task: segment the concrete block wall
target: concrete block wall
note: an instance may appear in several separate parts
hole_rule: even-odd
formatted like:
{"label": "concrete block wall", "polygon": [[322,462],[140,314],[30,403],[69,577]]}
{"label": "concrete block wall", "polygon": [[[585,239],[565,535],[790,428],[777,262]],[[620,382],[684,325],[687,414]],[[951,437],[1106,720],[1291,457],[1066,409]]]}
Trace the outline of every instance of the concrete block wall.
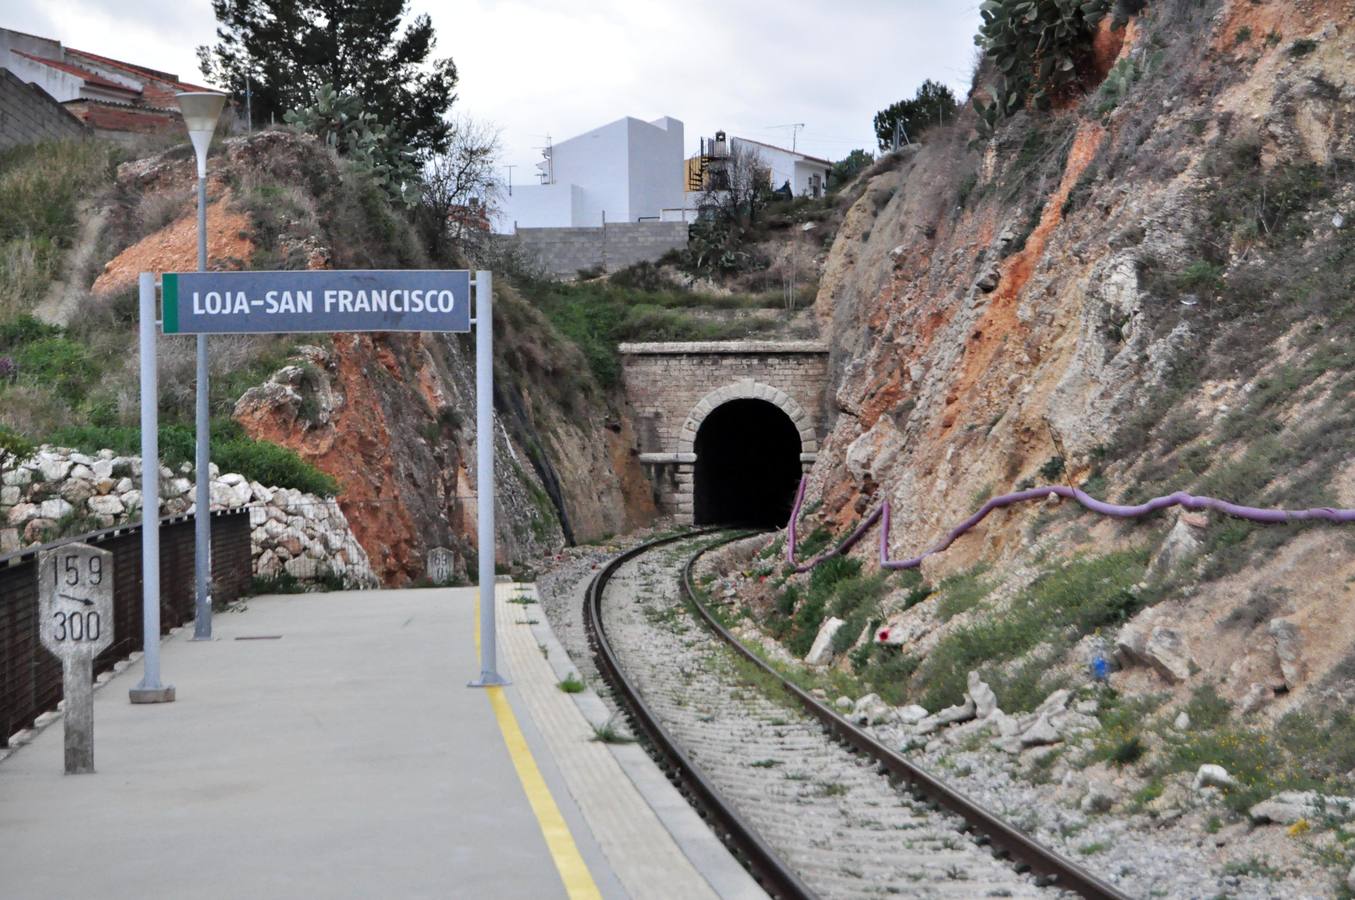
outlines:
{"label": "concrete block wall", "polygon": [[559,278],[572,278],[582,269],[600,268],[606,271],[615,271],[640,262],[653,262],[672,250],[682,250],[687,246],[688,226],[682,222],[646,222],[610,223],[602,227],[579,228],[520,228],[516,233],[516,240],[537,259],[546,273]]}
{"label": "concrete block wall", "polygon": [[23,144],[88,136],[89,129],[39,87],[27,83],[5,69],[0,69],[0,150]]}

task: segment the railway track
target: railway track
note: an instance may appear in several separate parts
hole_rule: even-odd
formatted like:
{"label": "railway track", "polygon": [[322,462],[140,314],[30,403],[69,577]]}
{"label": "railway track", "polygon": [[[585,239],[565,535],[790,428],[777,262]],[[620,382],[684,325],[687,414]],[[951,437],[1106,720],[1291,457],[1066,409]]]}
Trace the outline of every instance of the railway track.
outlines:
{"label": "railway track", "polygon": [[938,897],[1060,897],[1121,898],[1125,895],[1044,847],[882,745],[771,669],[730,635],[700,601],[692,581],[692,567],[703,552],[735,538],[710,540],[710,530],[669,537],[643,544],[613,559],[592,581],[585,600],[585,622],[600,669],[620,705],[665,772],[771,896],[779,898]]}

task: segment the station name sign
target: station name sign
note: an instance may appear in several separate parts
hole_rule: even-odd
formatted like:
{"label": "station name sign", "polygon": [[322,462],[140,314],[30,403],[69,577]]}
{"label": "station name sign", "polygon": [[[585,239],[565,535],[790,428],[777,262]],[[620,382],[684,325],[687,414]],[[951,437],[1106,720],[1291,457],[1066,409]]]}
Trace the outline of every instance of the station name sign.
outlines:
{"label": "station name sign", "polygon": [[389,331],[466,332],[470,330],[470,273],[465,270],[315,270],[183,273],[167,273],[162,276],[162,327],[165,334],[352,332]]}

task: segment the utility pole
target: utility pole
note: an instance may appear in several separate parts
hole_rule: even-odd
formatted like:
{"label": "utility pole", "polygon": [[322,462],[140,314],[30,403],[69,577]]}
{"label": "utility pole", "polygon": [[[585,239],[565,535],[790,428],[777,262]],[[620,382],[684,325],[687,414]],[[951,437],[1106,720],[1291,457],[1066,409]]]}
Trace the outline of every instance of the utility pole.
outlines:
{"label": "utility pole", "polygon": [[510,164],[505,166],[508,172],[508,195],[512,197],[512,171],[516,166],[516,164]]}
{"label": "utility pole", "polygon": [[252,134],[252,108],[251,104],[252,94],[250,77],[247,71],[245,77],[245,98],[246,110],[247,134]]}
{"label": "utility pole", "polygon": [[774,128],[788,128],[792,129],[792,151],[797,153],[797,146],[798,130],[806,127],[804,123],[788,123],[781,125],[771,127]]}

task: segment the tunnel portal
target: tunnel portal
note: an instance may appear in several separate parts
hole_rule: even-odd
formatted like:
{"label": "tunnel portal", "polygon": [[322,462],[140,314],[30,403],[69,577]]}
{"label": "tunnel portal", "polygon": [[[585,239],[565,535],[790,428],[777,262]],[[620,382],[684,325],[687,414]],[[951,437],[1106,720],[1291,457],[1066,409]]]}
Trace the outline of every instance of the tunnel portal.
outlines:
{"label": "tunnel portal", "polygon": [[795,423],[775,404],[759,399],[735,399],[716,408],[703,420],[695,438],[694,517],[695,524],[725,524],[780,528],[786,525],[801,475],[801,437]]}

